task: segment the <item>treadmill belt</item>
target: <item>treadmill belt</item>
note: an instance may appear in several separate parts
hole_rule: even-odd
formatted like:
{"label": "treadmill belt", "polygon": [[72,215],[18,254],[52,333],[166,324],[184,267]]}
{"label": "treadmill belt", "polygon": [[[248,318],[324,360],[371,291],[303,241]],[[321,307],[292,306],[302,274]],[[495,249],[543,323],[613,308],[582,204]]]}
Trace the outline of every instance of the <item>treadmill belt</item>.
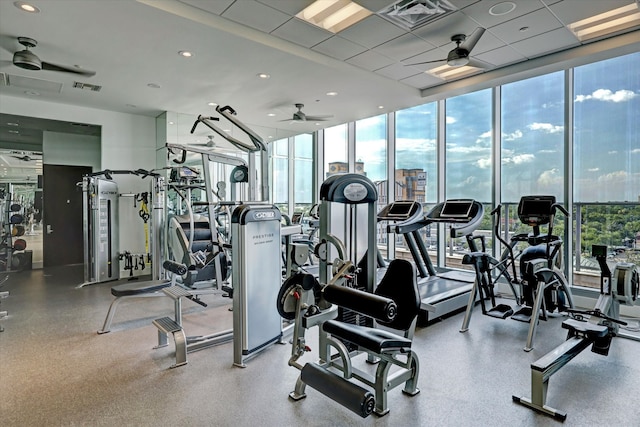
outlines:
{"label": "treadmill belt", "polygon": [[451,270],[453,271],[449,271],[442,273],[438,273],[437,276],[445,279],[458,281],[460,282],[473,283],[475,279],[475,274],[471,271],[468,272],[464,271],[455,271]]}

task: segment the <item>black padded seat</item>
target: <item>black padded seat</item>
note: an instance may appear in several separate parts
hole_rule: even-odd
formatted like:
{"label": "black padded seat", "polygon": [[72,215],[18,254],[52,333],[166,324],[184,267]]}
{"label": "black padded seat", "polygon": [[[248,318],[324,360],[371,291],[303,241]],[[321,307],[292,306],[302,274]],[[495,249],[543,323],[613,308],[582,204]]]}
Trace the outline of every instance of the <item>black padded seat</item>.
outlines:
{"label": "black padded seat", "polygon": [[601,325],[597,325],[586,321],[582,321],[574,319],[568,319],[562,322],[562,327],[580,334],[585,335],[590,339],[594,339],[601,338],[607,336],[608,332],[607,326]]}
{"label": "black padded seat", "polygon": [[364,326],[355,325],[333,320],[330,320],[323,323],[322,327],[324,331],[337,337],[342,338],[358,346],[379,354],[387,352],[409,352],[411,349],[411,340],[381,329],[376,329]]}
{"label": "black padded seat", "polygon": [[138,295],[142,294],[155,292],[171,286],[171,282],[166,280],[158,280],[154,281],[134,282],[113,286],[111,289],[112,296],[118,297]]}

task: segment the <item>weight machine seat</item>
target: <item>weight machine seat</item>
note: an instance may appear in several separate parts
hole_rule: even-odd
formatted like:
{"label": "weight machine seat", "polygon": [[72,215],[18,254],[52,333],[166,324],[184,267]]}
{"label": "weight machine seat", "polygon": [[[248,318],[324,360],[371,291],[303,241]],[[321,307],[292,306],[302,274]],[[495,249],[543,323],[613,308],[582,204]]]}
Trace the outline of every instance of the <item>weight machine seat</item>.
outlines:
{"label": "weight machine seat", "polygon": [[323,323],[322,327],[324,331],[368,350],[374,353],[381,354],[387,352],[401,352],[405,353],[410,351],[412,342],[408,339],[387,331],[358,325],[350,324],[334,320],[330,320]]}
{"label": "weight machine seat", "polygon": [[132,282],[111,287],[111,294],[116,297],[130,296],[156,292],[168,287],[171,286],[171,281],[163,280],[157,280],[155,281]]}
{"label": "weight machine seat", "polygon": [[608,333],[608,326],[594,324],[586,321],[582,321],[574,319],[568,319],[562,322],[562,327],[574,333],[586,336],[589,339],[594,340],[600,338],[604,338]]}

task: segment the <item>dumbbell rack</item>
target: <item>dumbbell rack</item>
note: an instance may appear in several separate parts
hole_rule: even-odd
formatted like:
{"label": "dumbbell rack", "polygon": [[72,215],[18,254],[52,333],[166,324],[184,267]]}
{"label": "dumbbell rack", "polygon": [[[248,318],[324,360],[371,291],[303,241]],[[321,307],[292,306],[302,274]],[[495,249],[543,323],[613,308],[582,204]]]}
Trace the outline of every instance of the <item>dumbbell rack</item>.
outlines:
{"label": "dumbbell rack", "polygon": [[8,272],[12,271],[12,265],[13,255],[16,251],[14,248],[14,239],[12,233],[12,228],[15,224],[11,223],[11,217],[20,212],[10,210],[13,204],[20,204],[12,200],[12,193],[7,192],[4,200],[0,200],[0,207],[3,214],[1,219],[0,217],[1,229],[1,238],[3,243],[4,243],[0,249],[0,271]]}

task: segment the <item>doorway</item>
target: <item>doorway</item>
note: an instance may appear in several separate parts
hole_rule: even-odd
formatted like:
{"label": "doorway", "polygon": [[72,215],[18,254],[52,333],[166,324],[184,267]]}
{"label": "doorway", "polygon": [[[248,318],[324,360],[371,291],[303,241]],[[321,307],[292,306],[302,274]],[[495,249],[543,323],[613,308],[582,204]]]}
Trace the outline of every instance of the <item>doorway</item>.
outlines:
{"label": "doorway", "polygon": [[88,166],[70,166],[45,164],[43,168],[43,268],[73,264],[80,264],[84,262],[83,225],[83,196],[82,189],[76,185],[82,182],[83,176],[92,172],[92,168]]}

